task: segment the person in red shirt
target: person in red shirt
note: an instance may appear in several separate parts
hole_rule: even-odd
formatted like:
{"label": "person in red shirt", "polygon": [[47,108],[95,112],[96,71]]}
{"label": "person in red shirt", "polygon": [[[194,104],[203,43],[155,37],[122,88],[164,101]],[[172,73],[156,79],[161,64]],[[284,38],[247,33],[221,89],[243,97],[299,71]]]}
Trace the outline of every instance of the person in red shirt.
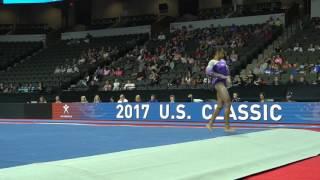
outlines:
{"label": "person in red shirt", "polygon": [[122,75],[124,74],[123,70],[119,69],[121,68],[119,66],[114,73],[115,76],[118,77],[124,76]]}

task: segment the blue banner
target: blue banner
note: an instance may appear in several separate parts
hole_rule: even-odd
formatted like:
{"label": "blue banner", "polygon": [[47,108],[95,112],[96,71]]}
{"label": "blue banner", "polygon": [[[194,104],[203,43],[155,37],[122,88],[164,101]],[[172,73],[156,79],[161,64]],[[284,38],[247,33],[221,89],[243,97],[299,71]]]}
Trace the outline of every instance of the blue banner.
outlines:
{"label": "blue banner", "polygon": [[[71,103],[67,104],[53,104],[53,119],[66,120],[131,120],[170,121],[204,122],[206,122],[211,116],[216,105],[212,103],[132,103],[110,103],[90,104]],[[232,122],[282,123],[291,123],[320,124],[320,103],[232,103],[230,118]],[[222,110],[216,121],[223,121],[224,110]]]}

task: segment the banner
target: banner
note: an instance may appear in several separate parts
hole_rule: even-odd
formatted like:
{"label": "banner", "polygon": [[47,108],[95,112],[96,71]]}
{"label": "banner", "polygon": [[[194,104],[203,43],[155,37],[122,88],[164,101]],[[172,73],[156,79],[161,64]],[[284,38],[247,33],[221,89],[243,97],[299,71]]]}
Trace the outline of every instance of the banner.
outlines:
{"label": "banner", "polygon": [[[166,121],[199,122],[206,122],[210,118],[216,104],[210,103],[104,103],[94,104],[68,103],[66,104],[52,104],[52,109],[53,119],[60,120],[135,120],[139,121],[143,120],[154,121]],[[231,122],[281,123],[293,123],[320,124],[320,103],[232,103],[231,112],[230,116]],[[224,110],[222,110],[216,121],[223,121]]]}

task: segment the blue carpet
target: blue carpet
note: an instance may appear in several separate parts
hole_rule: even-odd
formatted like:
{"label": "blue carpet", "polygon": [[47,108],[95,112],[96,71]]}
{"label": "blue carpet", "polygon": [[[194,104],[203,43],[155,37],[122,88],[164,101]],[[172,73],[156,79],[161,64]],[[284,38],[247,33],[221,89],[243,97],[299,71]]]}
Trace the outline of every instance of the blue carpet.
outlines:
{"label": "blue carpet", "polygon": [[258,131],[252,129],[248,130],[244,129],[239,129],[233,133],[226,133],[221,129],[217,129],[212,132],[210,132],[205,129],[162,128],[132,127],[105,127],[58,125],[37,125],[0,125],[0,168],[4,168],[33,163],[67,159],[86,156],[115,152],[132,149],[164,145],[211,138],[222,136],[239,134]]}

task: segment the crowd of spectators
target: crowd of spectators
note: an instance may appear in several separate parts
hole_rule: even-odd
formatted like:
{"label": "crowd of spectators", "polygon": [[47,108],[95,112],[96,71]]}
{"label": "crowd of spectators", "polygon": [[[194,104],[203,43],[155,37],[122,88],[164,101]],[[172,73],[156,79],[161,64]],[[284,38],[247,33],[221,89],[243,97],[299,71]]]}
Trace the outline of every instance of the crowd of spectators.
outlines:
{"label": "crowd of spectators", "polygon": [[[84,51],[83,51],[78,60],[74,59],[73,61],[73,65],[74,67],[90,65],[103,63],[106,64],[110,63],[111,57],[116,55],[119,54],[119,50],[117,46],[112,47],[110,46],[106,48],[105,47],[99,48],[89,48],[88,50]],[[102,76],[107,76],[110,74],[116,74],[121,77],[121,71],[119,68],[115,70],[111,69],[108,69],[107,66],[102,66],[104,67],[99,66],[99,67],[95,72],[93,75],[85,74],[84,78],[81,79],[76,86],[79,87],[98,86],[99,78]]]}
{"label": "crowd of spectators", "polygon": [[7,84],[3,83],[0,83],[0,93],[26,93],[39,92],[43,92],[45,89],[42,83],[40,82],[38,83],[27,83],[23,84],[19,83],[11,83]]}
{"label": "crowd of spectators", "polygon": [[[230,66],[239,60],[238,50],[246,46],[252,38],[268,40],[272,39],[272,26],[268,23],[260,25],[239,27],[234,25],[229,27],[211,27],[202,29],[190,30],[186,27],[178,30],[168,35],[161,33],[156,38],[149,41],[144,46],[137,46],[117,61],[124,61],[123,66],[99,66],[93,74],[87,76],[78,83],[82,85],[96,88],[100,83],[100,90],[106,91],[127,90],[132,90],[136,88],[136,85],[142,82],[148,82],[148,86],[152,86],[163,85],[169,88],[173,86],[178,87],[197,87],[208,83],[208,79],[204,74],[204,70],[207,64],[208,60],[212,58],[214,53],[218,49],[225,49],[227,62]],[[122,81],[123,77],[127,77],[131,80],[126,80]],[[197,48],[189,48],[190,44],[194,45]],[[167,77],[171,73],[175,73],[175,75]]]}
{"label": "crowd of spectators", "polygon": [[[317,56],[320,52],[320,44],[315,44],[311,43],[309,44],[301,45],[298,40],[297,42],[290,46],[286,48],[276,47],[271,58],[266,58],[263,62],[256,64],[253,68],[248,71],[245,76],[236,76],[234,79],[234,85],[238,86],[245,85],[289,85],[309,85],[307,84],[320,85],[320,61]],[[310,42],[312,37],[311,34],[303,35],[302,41]],[[316,20],[311,23],[312,27],[311,28],[317,29],[319,26]],[[311,76],[315,78],[307,78]],[[318,41],[312,41],[316,43]]]}

